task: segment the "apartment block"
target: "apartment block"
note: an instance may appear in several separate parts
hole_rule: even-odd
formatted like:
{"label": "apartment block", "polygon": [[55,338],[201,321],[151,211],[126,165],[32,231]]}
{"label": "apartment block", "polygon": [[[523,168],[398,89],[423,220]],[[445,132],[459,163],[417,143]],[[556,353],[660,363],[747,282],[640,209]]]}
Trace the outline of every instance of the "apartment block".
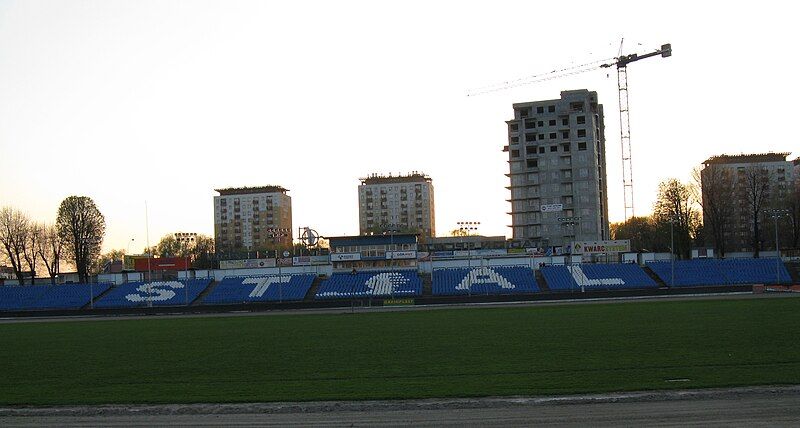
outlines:
{"label": "apartment block", "polygon": [[216,189],[220,196],[214,196],[214,218],[216,247],[218,252],[230,253],[292,247],[292,218],[291,197],[287,195],[288,190],[280,186],[262,186],[260,187],[248,187]]}
{"label": "apartment block", "polygon": [[379,175],[375,174],[359,179],[361,183],[358,188],[359,202],[359,231],[361,235],[385,233],[389,231],[418,233],[422,236],[435,236],[434,190],[431,178],[423,173],[413,172],[406,175]]}

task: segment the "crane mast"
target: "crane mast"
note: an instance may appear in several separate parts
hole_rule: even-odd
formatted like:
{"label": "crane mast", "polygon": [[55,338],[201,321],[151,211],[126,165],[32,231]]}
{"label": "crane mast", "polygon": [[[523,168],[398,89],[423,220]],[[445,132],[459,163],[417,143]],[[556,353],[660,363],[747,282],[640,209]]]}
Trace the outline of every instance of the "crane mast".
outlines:
{"label": "crane mast", "polygon": [[665,57],[672,56],[671,44],[663,44],[660,49],[650,53],[639,56],[638,54],[622,55],[617,58],[615,62],[601,65],[604,69],[615,65],[617,67],[618,87],[618,93],[620,116],[620,135],[622,166],[625,217],[625,221],[635,216],[634,205],[633,182],[632,159],[630,129],[629,106],[627,75],[627,65],[636,61],[658,55]]}

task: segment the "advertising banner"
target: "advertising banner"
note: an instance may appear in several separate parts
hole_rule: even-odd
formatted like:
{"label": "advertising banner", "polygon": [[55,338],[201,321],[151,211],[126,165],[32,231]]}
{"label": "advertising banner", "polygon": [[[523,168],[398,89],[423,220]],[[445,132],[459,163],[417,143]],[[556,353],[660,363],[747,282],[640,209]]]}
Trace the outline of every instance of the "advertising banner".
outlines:
{"label": "advertising banner", "polygon": [[330,255],[331,262],[344,261],[356,261],[361,260],[361,253],[335,253]]}
{"label": "advertising banner", "polygon": [[575,241],[572,245],[572,254],[612,254],[617,253],[630,252],[630,240],[607,240],[605,241]]}
{"label": "advertising banner", "polygon": [[327,256],[300,256],[294,257],[292,262],[294,266],[324,265],[329,264],[330,262],[330,257],[326,255]]}
{"label": "advertising banner", "polygon": [[435,258],[451,258],[455,255],[453,251],[436,251],[432,253],[432,257]]}
{"label": "advertising banner", "polygon": [[275,259],[245,259],[241,260],[224,260],[220,261],[220,269],[234,269],[257,268],[276,267]]}
{"label": "advertising banner", "polygon": [[149,270],[156,271],[162,271],[167,270],[169,271],[184,270],[188,267],[188,262],[187,258],[166,257],[156,258],[150,258],[144,257],[134,259],[134,266],[136,271],[141,272],[145,272]]}
{"label": "advertising banner", "polygon": [[563,204],[544,204],[540,206],[541,212],[562,212],[563,210]]}
{"label": "advertising banner", "polygon": [[416,251],[386,251],[386,259],[416,259]]}
{"label": "advertising banner", "polygon": [[498,256],[505,255],[507,254],[506,249],[480,249],[475,251],[477,254],[483,256]]}

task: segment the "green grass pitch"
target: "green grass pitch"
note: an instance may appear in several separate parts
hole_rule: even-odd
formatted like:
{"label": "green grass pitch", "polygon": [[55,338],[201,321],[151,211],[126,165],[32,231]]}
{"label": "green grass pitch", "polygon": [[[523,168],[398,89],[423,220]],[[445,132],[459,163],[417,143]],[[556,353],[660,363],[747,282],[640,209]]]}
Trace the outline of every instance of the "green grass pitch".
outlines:
{"label": "green grass pitch", "polygon": [[450,309],[426,311],[315,315],[176,318],[0,324],[0,403],[19,405],[281,401],[530,395],[657,389],[716,387],[765,384],[800,384],[800,298],[776,299],[703,300],[502,308]]}

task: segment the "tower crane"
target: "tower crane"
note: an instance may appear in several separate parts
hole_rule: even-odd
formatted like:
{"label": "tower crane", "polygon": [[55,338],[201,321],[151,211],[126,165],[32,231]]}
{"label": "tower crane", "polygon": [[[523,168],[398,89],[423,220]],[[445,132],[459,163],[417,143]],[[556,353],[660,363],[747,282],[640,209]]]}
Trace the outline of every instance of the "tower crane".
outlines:
{"label": "tower crane", "polygon": [[662,45],[660,49],[644,54],[635,54],[624,55],[620,54],[616,57],[550,71],[545,73],[534,75],[511,81],[504,82],[500,84],[480,88],[467,94],[467,96],[474,96],[483,94],[560,78],[592,71],[602,68],[617,67],[620,120],[620,139],[622,150],[624,200],[625,208],[625,221],[634,216],[632,163],[628,94],[627,73],[627,66],[634,62],[655,56],[668,57],[672,55],[671,44],[667,43]]}
{"label": "tower crane", "polygon": [[623,182],[625,213],[625,221],[634,216],[633,183],[632,160],[630,129],[627,76],[627,67],[630,63],[654,56],[669,57],[672,53],[671,44],[668,43],[663,45],[656,51],[641,55],[636,54],[622,55],[616,58],[614,62],[602,64],[601,68],[617,67],[618,87],[620,118],[620,136],[623,170]]}

